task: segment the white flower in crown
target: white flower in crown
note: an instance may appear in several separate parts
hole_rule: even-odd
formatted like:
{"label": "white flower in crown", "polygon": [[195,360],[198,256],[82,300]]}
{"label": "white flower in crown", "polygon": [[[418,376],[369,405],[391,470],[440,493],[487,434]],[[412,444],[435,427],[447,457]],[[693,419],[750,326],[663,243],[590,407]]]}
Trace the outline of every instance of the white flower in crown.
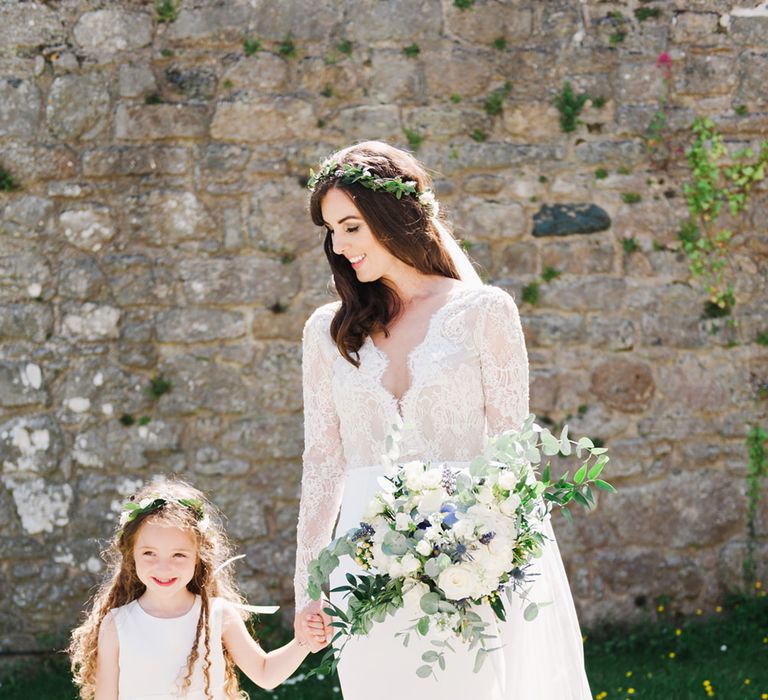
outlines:
{"label": "white flower in crown", "polygon": [[156,496],[151,496],[153,497],[148,497],[143,499],[139,502],[139,506],[142,510],[146,508],[156,500]]}
{"label": "white flower in crown", "polygon": [[432,217],[436,217],[439,212],[439,205],[433,191],[428,189],[418,194],[417,197],[419,201],[429,212]]}
{"label": "white flower in crown", "polygon": [[197,523],[197,527],[200,533],[205,533],[211,524],[211,520],[206,513]]}
{"label": "white flower in crown", "polygon": [[123,528],[127,523],[131,517],[132,511],[125,510],[120,513],[119,522],[120,527]]}

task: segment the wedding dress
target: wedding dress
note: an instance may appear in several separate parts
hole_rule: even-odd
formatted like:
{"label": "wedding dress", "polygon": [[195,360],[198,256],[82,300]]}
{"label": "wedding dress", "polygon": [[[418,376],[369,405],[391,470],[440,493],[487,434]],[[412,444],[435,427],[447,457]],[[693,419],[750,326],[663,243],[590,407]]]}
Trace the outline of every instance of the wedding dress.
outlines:
{"label": "wedding dress", "polygon": [[[411,385],[399,401],[381,383],[389,358],[368,337],[359,352],[359,369],[341,357],[328,331],[339,302],[318,308],[305,325],[303,348],[305,444],[295,583],[297,611],[309,602],[306,590],[308,564],[330,540],[338,514],[338,533],[359,525],[361,513],[377,489],[380,456],[385,453],[385,439],[399,413],[404,423],[398,461],[425,460],[465,464],[481,452],[488,437],[521,425],[528,412],[528,362],[518,311],[510,295],[495,287],[457,285],[444,305],[432,315],[424,339],[407,356]],[[446,654],[447,670],[424,680],[414,674],[429,641],[411,638],[407,649],[395,635],[421,615],[416,599],[375,627],[367,637],[354,639],[345,648],[338,668],[344,700],[426,700],[446,696],[484,700],[589,700],[591,695],[583,664],[582,639],[569,585],[549,521],[544,529],[550,540],[533,568],[538,575],[530,599],[547,603],[533,622],[524,622],[520,605],[507,603],[507,622],[498,622],[484,605],[484,617],[499,636],[502,648],[491,653],[479,673],[473,673],[474,654],[457,641],[453,645],[457,652]],[[336,569],[330,585],[338,585],[346,572]]]}

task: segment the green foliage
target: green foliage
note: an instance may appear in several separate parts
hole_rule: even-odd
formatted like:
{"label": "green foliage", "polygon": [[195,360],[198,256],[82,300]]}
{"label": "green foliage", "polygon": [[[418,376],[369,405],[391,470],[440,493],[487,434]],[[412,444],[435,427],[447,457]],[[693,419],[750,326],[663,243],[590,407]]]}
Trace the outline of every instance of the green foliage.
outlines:
{"label": "green foliage", "polygon": [[622,201],[627,204],[634,204],[639,203],[642,199],[641,195],[637,193],[633,192],[622,192],[621,197]]}
{"label": "green foliage", "polygon": [[627,175],[631,174],[631,170],[628,166],[624,165],[622,165],[617,168],[617,173],[621,175]]}
{"label": "green foliage", "polygon": [[18,190],[21,187],[14,177],[11,172],[0,166],[0,192],[10,192]]}
{"label": "green foliage", "polygon": [[555,279],[560,276],[561,272],[555,268],[551,266],[547,266],[542,273],[541,277],[544,282],[549,282]]}
{"label": "green foliage", "polygon": [[135,419],[132,414],[126,413],[121,415],[119,420],[121,424],[127,427],[132,425],[135,423]]}
{"label": "green foliage", "polygon": [[748,107],[745,105],[739,105],[734,108],[734,112],[739,116],[746,116],[749,112]]}
{"label": "green foliage", "polygon": [[523,302],[533,305],[537,304],[539,297],[539,282],[534,281],[522,287],[521,298]]}
{"label": "green foliage", "polygon": [[280,259],[281,264],[286,265],[290,264],[295,261],[296,255],[293,251],[285,251],[281,252]]}
{"label": "green foliage", "polygon": [[589,96],[586,92],[576,96],[570,82],[566,81],[561,92],[555,99],[555,105],[560,113],[560,125],[563,132],[567,133],[575,131],[578,123],[578,117]]}
{"label": "green foliage", "polygon": [[540,175],[538,179],[538,182],[543,184],[544,183],[548,182],[548,178],[544,175]]}
{"label": "green foliage", "polygon": [[609,43],[613,46],[617,45],[623,42],[627,35],[626,31],[616,31],[609,36]]}
{"label": "green foliage", "polygon": [[148,425],[151,421],[151,417],[146,415],[140,418],[137,425],[144,426]]}
{"label": "green foliage", "polygon": [[165,48],[160,51],[161,56],[165,58],[171,58],[175,55],[173,50],[172,50],[168,48]]}
{"label": "green foliage", "polygon": [[[580,404],[577,409],[577,415],[582,416],[586,414],[588,410],[588,406],[585,404]],[[594,439],[593,442],[594,444]]]}
{"label": "green foliage", "polygon": [[653,18],[655,19],[660,17],[662,13],[661,9],[653,7],[654,8],[646,7],[635,8],[634,12],[635,16],[639,22],[643,22],[649,19]]}
{"label": "green foliage", "polygon": [[414,150],[418,150],[425,137],[416,130],[406,127],[402,129],[410,146]]}
{"label": "green foliage", "polygon": [[639,242],[633,237],[624,237],[622,240],[622,246],[625,253],[630,254],[640,250]]}
{"label": "green foliage", "polygon": [[462,100],[462,96],[456,93],[452,93],[449,98],[452,103],[456,104],[460,103]]}
{"label": "green foliage", "polygon": [[756,158],[751,149],[742,149],[729,156],[714,123],[709,118],[697,118],[692,126],[693,142],[686,154],[691,178],[683,186],[689,217],[681,225],[678,236],[688,257],[691,277],[703,281],[708,297],[707,311],[710,316],[717,306],[724,316],[730,313],[736,302],[733,285],[728,278],[729,248],[734,235],[733,231],[718,225],[719,218],[726,212],[733,220],[748,209],[750,191],[755,184],[765,180],[768,161],[768,140],[762,143],[760,152]]}
{"label": "green foliage", "polygon": [[222,85],[223,89],[228,90],[233,89],[234,85],[233,81],[229,79],[225,79],[222,83]]}
{"label": "green foliage", "polygon": [[351,56],[353,49],[353,43],[347,39],[343,39],[336,45],[336,49],[342,54],[346,56]]}
{"label": "green foliage", "polygon": [[243,50],[246,56],[250,56],[254,55],[261,50],[262,45],[260,40],[255,38],[247,38],[243,40]]}
{"label": "green foliage", "polygon": [[471,8],[475,4],[475,0],[454,0],[454,5],[461,10],[467,10]]}
{"label": "green foliage", "polygon": [[593,107],[600,109],[604,107],[606,102],[606,98],[602,96],[598,96],[590,99]]}
{"label": "green foliage", "polygon": [[744,561],[743,568],[744,582],[746,590],[751,590],[755,581],[756,565],[754,558],[754,550],[756,535],[756,525],[757,507],[760,499],[761,481],[768,472],[768,456],[765,445],[768,440],[768,434],[762,427],[753,426],[748,433],[746,442],[749,458],[747,477],[747,550]]}
{"label": "green foliage", "polygon": [[172,387],[171,382],[161,375],[157,375],[150,379],[150,385],[147,390],[150,397],[154,399],[158,399],[163,395],[171,391]]}
{"label": "green foliage", "polygon": [[179,4],[178,0],[158,0],[155,4],[155,21],[158,23],[172,23],[177,19],[179,11]]}
{"label": "green foliage", "polygon": [[503,35],[496,38],[492,43],[493,47],[499,50],[504,50],[507,46],[507,40]]}
{"label": "green foliage", "polygon": [[604,179],[608,177],[608,171],[604,168],[598,168],[595,172],[595,178],[599,180],[600,180]]}
{"label": "green foliage", "polygon": [[282,41],[278,43],[277,48],[278,53],[286,59],[295,58],[297,54],[295,45],[290,34],[289,33]]}
{"label": "green foliage", "polygon": [[319,117],[316,123],[317,128],[322,129],[326,126],[326,121]]}
{"label": "green foliage", "polygon": [[489,116],[497,116],[502,112],[504,99],[508,96],[511,89],[511,84],[508,80],[504,85],[504,86],[493,91],[484,101],[484,109]]}
{"label": "green foliage", "polygon": [[162,98],[159,93],[155,92],[145,95],[144,100],[145,105],[154,105],[161,104],[164,102]]}
{"label": "green foliage", "polygon": [[487,140],[487,136],[486,132],[481,129],[477,128],[471,132],[470,136],[474,141],[479,142],[483,142]]}
{"label": "green foliage", "polygon": [[324,97],[329,98],[333,96],[333,89],[331,85],[327,84],[326,84],[324,88],[321,90],[320,94]]}
{"label": "green foliage", "polygon": [[759,331],[756,335],[755,340],[756,343],[763,346],[768,346],[768,330]]}
{"label": "green foliage", "polygon": [[412,43],[411,45],[404,47],[403,52],[406,56],[410,58],[414,58],[419,55],[420,51],[420,47],[416,43]]}

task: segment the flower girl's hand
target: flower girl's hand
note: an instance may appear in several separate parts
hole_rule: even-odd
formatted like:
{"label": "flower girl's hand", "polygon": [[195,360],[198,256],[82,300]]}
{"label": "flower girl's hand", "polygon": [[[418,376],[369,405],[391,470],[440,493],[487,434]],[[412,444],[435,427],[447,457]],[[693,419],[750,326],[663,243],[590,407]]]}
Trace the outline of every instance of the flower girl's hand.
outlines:
{"label": "flower girl's hand", "polygon": [[308,634],[307,643],[310,649],[313,653],[317,652],[324,648],[328,644],[330,640],[325,627],[322,617],[318,614],[311,614],[306,616],[305,625]]}
{"label": "flower girl's hand", "polygon": [[[296,613],[294,624],[295,635],[298,641],[305,644],[312,644],[320,642],[324,646],[329,642],[332,637],[330,623],[330,618],[322,609],[326,602],[322,599],[318,601],[312,601],[302,610]],[[311,628],[308,622],[314,618],[314,624]],[[320,623],[320,632],[318,629],[318,618]]]}

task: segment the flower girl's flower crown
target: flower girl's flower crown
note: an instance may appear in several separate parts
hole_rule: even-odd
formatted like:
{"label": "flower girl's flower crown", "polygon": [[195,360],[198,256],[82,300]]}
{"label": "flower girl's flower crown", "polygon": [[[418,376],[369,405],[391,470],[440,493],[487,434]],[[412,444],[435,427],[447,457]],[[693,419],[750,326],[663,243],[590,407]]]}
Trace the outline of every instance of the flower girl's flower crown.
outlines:
{"label": "flower girl's flower crown", "polygon": [[373,191],[383,190],[395,195],[398,200],[405,194],[415,197],[431,216],[436,217],[439,211],[439,206],[433,191],[429,188],[419,193],[417,183],[412,180],[403,180],[400,176],[393,178],[384,178],[377,175],[367,166],[362,167],[344,163],[340,164],[335,161],[329,161],[318,173],[310,169],[310,175],[307,186],[310,191],[314,191],[321,180],[332,178],[337,179],[344,184],[359,184]]}
{"label": "flower girl's flower crown", "polygon": [[194,515],[197,522],[198,529],[202,532],[206,529],[209,523],[209,519],[205,512],[202,501],[192,498],[168,499],[158,496],[149,496],[138,502],[130,500],[123,504],[119,522],[122,531],[127,524],[133,521],[140,516],[155,511],[159,510],[169,503],[175,503],[189,509]]}

